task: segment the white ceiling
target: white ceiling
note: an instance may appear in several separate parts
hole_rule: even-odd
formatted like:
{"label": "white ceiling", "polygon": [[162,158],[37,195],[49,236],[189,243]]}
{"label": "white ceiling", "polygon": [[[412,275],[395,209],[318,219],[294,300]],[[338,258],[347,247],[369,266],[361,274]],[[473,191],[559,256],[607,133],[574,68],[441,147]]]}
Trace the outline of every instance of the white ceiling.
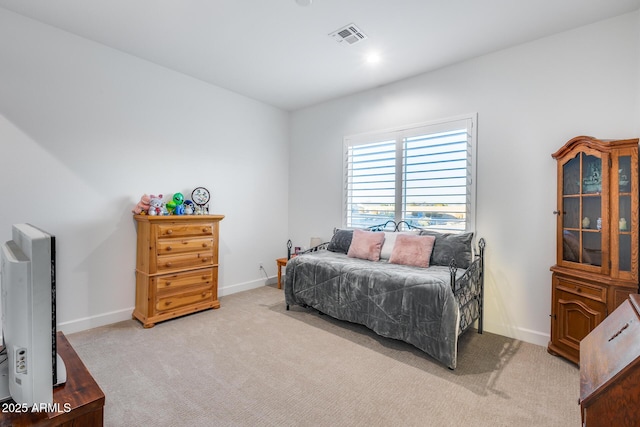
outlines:
{"label": "white ceiling", "polygon": [[[0,0],[1,7],[202,80],[286,110],[293,110],[426,72],[460,61],[639,9],[640,0],[315,0],[305,8],[289,0]],[[353,22],[367,35],[368,39],[352,45],[337,42],[328,34]],[[376,66],[366,65],[365,56],[376,51],[382,59]]]}

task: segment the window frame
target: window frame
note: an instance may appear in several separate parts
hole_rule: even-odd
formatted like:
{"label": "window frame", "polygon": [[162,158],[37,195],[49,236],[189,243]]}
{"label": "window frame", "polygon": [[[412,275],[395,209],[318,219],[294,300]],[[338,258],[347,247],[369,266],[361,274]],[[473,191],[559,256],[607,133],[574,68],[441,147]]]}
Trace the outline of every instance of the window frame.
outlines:
{"label": "window frame", "polygon": [[466,126],[468,135],[467,140],[468,147],[467,154],[467,175],[468,181],[466,186],[467,192],[466,215],[465,230],[446,232],[473,232],[476,228],[476,213],[477,209],[476,196],[477,152],[477,112],[458,116],[401,126],[394,128],[351,135],[343,137],[343,186],[341,207],[342,227],[347,228],[355,228],[347,225],[348,216],[349,180],[349,147],[371,143],[395,140],[395,206],[394,218],[396,222],[407,219],[402,217],[403,206],[402,202],[405,189],[403,164],[404,148],[404,139],[424,135],[434,134],[460,128]]}

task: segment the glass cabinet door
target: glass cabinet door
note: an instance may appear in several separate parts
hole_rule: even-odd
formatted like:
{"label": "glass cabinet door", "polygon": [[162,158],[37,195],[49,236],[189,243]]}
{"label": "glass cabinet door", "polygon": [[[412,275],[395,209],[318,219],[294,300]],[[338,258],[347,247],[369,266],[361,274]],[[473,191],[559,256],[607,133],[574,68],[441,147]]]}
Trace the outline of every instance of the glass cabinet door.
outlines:
{"label": "glass cabinet door", "polygon": [[597,156],[581,152],[565,163],[562,168],[562,213],[561,217],[562,227],[562,260],[598,267],[602,266],[603,235],[602,230],[602,190],[603,182],[602,159]]}
{"label": "glass cabinet door", "polygon": [[631,195],[630,175],[631,171],[631,156],[620,156],[619,161],[617,178],[618,184],[618,198],[619,214],[617,219],[619,236],[618,249],[619,254],[618,267],[619,271],[631,271],[631,265]]}
{"label": "glass cabinet door", "polygon": [[626,279],[637,279],[638,260],[637,211],[638,202],[637,198],[638,194],[637,181],[637,161],[635,155],[629,151],[624,151],[612,157],[611,180],[612,184],[611,229],[611,242],[612,274],[616,277]]}

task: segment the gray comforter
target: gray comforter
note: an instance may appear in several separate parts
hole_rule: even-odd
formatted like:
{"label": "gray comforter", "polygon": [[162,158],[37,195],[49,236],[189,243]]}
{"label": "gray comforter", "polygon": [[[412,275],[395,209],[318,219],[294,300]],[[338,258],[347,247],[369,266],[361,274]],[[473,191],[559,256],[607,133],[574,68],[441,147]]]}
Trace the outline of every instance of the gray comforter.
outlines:
{"label": "gray comforter", "polygon": [[[335,318],[364,325],[382,336],[402,340],[415,346],[452,369],[456,368],[459,309],[450,286],[450,272],[448,267],[432,266],[427,269],[393,264],[383,261],[375,262],[348,257],[344,254],[324,250],[292,258],[287,264],[285,280],[285,297],[287,305],[307,305]],[[465,272],[460,269],[459,276]]]}

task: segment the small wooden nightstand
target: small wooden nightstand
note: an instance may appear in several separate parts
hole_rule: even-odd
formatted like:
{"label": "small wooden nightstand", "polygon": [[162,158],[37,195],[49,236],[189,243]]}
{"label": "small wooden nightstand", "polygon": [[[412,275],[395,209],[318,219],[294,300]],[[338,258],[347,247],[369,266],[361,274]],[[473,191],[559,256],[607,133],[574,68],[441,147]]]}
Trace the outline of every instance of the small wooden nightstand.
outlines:
{"label": "small wooden nightstand", "polygon": [[281,287],[282,267],[285,266],[285,268],[288,261],[288,259],[286,258],[279,258],[276,260],[278,271],[278,279],[277,286],[278,284],[278,289],[281,289]]}

